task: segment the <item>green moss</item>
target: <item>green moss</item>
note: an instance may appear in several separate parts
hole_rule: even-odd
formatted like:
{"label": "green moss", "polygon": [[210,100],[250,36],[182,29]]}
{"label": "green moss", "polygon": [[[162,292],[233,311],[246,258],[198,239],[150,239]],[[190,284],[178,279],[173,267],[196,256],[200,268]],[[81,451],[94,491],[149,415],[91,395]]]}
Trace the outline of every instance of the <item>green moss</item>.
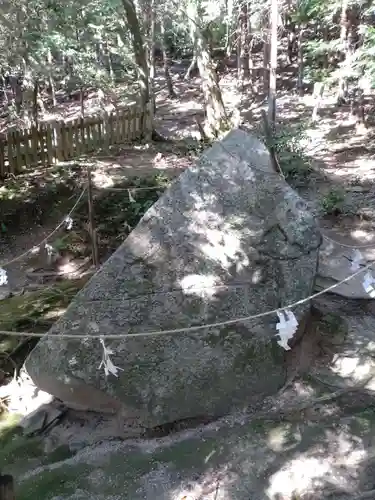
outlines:
{"label": "green moss", "polygon": [[31,458],[41,457],[43,454],[43,448],[41,438],[29,438],[22,435],[22,429],[19,427],[15,427],[12,431],[8,433],[0,440],[2,447],[0,453],[0,469],[5,466],[12,466],[20,460],[24,461]]}
{"label": "green moss", "polygon": [[45,470],[18,485],[15,492],[17,500],[29,500],[33,499],[44,500],[49,500],[57,496],[73,494],[80,486],[84,486],[86,481],[87,476],[93,468],[82,464],[75,464],[73,465],[62,465],[61,467]]}
{"label": "green moss", "polygon": [[[39,326],[41,332],[46,331],[66,308],[74,297],[87,281],[87,277],[75,280],[67,280],[56,283],[51,287],[22,295],[8,298],[0,301],[0,330],[16,330],[32,326],[34,329]],[[1,338],[0,350],[3,352],[13,347],[13,341],[7,337]]]}

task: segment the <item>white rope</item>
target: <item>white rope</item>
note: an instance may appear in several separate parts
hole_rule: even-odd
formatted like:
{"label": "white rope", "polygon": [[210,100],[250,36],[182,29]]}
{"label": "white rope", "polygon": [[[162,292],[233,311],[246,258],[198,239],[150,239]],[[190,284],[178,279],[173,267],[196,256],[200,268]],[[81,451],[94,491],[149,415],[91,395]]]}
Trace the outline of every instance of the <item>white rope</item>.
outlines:
{"label": "white rope", "polygon": [[214,328],[252,320],[276,314],[279,312],[294,308],[312,300],[332,290],[336,287],[350,280],[372,266],[375,262],[371,262],[359,270],[340,281],[320,291],[305,298],[285,306],[268,311],[249,316],[242,317],[219,322],[205,324],[187,327],[157,331],[123,334],[68,334],[70,333],[63,334],[26,332],[0,331],[0,335],[33,337],[41,337],[45,336],[75,339],[113,339],[155,336],[162,335],[171,335],[196,331],[208,328]]}
{"label": "white rope", "polygon": [[152,186],[148,187],[133,187],[129,188],[113,187],[105,187],[101,188],[97,187],[93,188],[96,190],[104,191],[124,191],[133,192],[137,191],[158,190],[164,190],[169,186]]}
{"label": "white rope", "polygon": [[340,246],[354,250],[357,249],[367,249],[371,248],[375,249],[375,241],[371,244],[357,246],[359,245],[349,245],[336,240],[330,237],[320,228],[319,228],[324,238],[339,246]]}
{"label": "white rope", "polygon": [[8,266],[13,263],[20,260],[26,256],[31,252],[32,252],[34,248],[38,248],[48,241],[65,223],[66,219],[70,217],[73,213],[77,207],[81,200],[87,188],[84,188],[74,205],[70,211],[59,224],[50,234],[37,244],[18,256],[4,263],[0,263],[0,267],[4,267]]}

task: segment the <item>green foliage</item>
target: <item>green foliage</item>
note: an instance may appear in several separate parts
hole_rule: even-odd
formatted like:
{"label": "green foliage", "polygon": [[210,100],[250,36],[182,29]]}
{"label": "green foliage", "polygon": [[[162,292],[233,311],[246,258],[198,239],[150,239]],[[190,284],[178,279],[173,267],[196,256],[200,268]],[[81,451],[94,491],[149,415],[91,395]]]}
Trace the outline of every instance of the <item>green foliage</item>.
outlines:
{"label": "green foliage", "polygon": [[[118,246],[126,237],[139,221],[144,214],[157,200],[168,185],[169,181],[166,177],[159,175],[143,178],[136,178],[129,182],[117,186],[118,191],[105,191],[96,198],[95,203],[95,215],[99,241],[99,245],[104,253],[109,250],[115,250]],[[142,188],[139,190],[135,189],[130,191],[130,195],[126,190],[121,190],[121,188]],[[81,217],[85,217],[84,212]]]}
{"label": "green foliage", "polygon": [[275,131],[273,139],[273,144],[281,165],[282,170],[287,179],[298,183],[301,180],[306,181],[306,175],[308,175],[311,169],[310,159],[305,155],[303,142],[307,140],[306,130],[307,126],[306,124],[301,124],[295,127],[289,127],[285,126]]}
{"label": "green foliage", "polygon": [[342,213],[344,205],[345,199],[345,193],[342,189],[338,188],[331,188],[329,192],[321,199],[320,203],[322,211],[327,215],[337,215]]}

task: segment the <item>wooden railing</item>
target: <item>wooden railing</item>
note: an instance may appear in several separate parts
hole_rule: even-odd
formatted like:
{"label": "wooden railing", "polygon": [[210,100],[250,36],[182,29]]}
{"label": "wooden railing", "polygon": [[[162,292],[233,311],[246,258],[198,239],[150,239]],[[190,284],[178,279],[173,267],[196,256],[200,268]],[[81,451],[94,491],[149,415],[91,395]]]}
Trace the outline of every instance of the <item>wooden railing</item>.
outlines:
{"label": "wooden railing", "polygon": [[149,112],[144,113],[139,107],[135,106],[106,115],[86,117],[67,122],[63,121],[45,124],[27,129],[11,130],[0,141],[0,178],[10,173],[16,175],[30,168],[43,165],[47,166],[58,162],[70,160],[78,157],[83,154],[90,153],[101,148],[120,143],[140,139],[152,126]]}

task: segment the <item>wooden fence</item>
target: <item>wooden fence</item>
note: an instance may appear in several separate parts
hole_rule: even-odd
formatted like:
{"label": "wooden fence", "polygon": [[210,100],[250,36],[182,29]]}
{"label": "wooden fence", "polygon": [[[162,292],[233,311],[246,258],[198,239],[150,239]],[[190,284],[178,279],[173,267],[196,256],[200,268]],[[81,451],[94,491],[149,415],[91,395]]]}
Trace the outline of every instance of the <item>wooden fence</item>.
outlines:
{"label": "wooden fence", "polygon": [[28,168],[43,165],[47,166],[62,161],[66,161],[108,146],[138,139],[144,134],[151,129],[150,114],[148,110],[142,120],[143,112],[138,106],[133,107],[103,116],[86,117],[67,122],[62,121],[19,130],[10,130],[4,138],[0,140],[0,177],[4,177],[9,173],[16,175]]}

